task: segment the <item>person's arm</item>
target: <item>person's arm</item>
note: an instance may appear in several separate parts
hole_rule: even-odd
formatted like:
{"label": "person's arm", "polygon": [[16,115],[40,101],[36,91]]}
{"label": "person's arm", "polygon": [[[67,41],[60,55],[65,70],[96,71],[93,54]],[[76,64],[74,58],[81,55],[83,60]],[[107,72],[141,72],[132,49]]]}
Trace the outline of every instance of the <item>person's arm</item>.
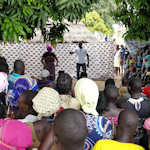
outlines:
{"label": "person's arm", "polygon": [[89,67],[89,56],[87,52],[87,67]]}

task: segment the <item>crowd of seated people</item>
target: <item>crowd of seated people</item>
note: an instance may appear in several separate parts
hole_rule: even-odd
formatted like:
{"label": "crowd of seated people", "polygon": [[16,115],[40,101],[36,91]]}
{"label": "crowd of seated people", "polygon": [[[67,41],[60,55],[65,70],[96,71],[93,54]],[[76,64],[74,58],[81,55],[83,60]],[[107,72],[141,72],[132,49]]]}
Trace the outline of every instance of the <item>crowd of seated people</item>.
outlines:
{"label": "crowd of seated people", "polygon": [[10,73],[9,67],[5,58],[0,57],[0,136],[0,150],[23,150],[27,149],[52,150],[108,150],[148,150],[150,144],[149,136],[150,138],[150,103],[149,96],[150,98],[149,88],[150,84],[149,71],[149,67],[147,66],[146,78],[143,85],[143,79],[130,73],[130,78],[127,78],[126,73],[122,80],[122,87],[118,89],[116,86],[114,79],[107,79],[105,83],[105,87],[103,91],[99,90],[96,82],[88,78],[87,74],[82,73],[80,78],[74,85],[72,77],[68,73],[60,72],[56,80],[56,81],[51,80],[49,70],[41,70],[41,78],[32,77],[26,74],[26,70],[24,62],[20,60],[16,60],[14,63],[14,70]]}

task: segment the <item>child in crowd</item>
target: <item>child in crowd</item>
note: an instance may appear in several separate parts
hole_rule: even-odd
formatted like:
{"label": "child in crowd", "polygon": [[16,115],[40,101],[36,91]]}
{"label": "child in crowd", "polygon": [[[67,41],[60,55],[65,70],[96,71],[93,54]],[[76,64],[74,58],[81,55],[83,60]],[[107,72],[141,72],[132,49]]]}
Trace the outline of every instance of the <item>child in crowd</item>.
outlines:
{"label": "child in crowd", "polygon": [[84,145],[85,139],[88,134],[88,130],[86,125],[86,121],[84,115],[80,112],[76,110],[72,109],[66,109],[62,111],[57,115],[57,116],[54,123],[54,126],[49,133],[45,140],[41,145],[39,149],[40,150],[47,150],[52,149],[53,145],[55,146],[55,150],[82,150],[84,149]]}
{"label": "child in crowd", "polygon": [[114,140],[99,140],[94,147],[93,150],[145,150],[141,146],[134,144],[134,135],[136,132],[137,127],[138,123],[138,118],[137,114],[133,111],[129,110],[124,110],[119,114],[118,123],[116,130],[116,134],[114,138]]}

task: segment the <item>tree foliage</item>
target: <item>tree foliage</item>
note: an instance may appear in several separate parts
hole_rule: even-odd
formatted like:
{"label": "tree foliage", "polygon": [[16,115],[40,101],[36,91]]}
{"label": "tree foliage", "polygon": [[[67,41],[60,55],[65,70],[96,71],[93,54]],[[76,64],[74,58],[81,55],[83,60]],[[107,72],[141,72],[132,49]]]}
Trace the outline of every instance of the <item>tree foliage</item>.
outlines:
{"label": "tree foliage", "polygon": [[112,31],[109,29],[107,27],[104,22],[104,21],[101,17],[96,11],[92,11],[92,12],[87,13],[84,19],[82,19],[82,21],[87,27],[91,32],[96,32],[94,31],[101,32],[108,35],[111,34]]}
{"label": "tree foliage", "polygon": [[113,30],[113,29],[112,25],[116,22],[115,21],[112,14],[113,14],[113,12],[116,8],[116,4],[115,0],[100,0],[98,3],[93,5],[92,9],[95,10],[99,15],[100,13],[101,18],[103,19],[105,24],[109,29]]}
{"label": "tree foliage", "polygon": [[[0,0],[0,40],[5,41],[3,42],[11,41],[15,41],[19,42],[19,37],[22,37],[24,39],[31,39],[35,33],[34,34],[35,28],[40,28],[42,31],[43,36],[44,34],[44,39],[47,40],[55,41],[59,39],[62,39],[64,33],[67,29],[67,25],[63,23],[63,20],[66,19],[71,22],[75,21],[79,21],[82,17],[89,9],[93,3],[96,3],[100,0]],[[52,21],[52,23],[48,26],[48,30],[46,27],[46,24],[49,17]]]}
{"label": "tree foliage", "polygon": [[116,0],[117,8],[115,12],[114,13],[114,17],[116,21],[121,22],[126,26],[127,30],[127,31],[124,36],[125,36],[125,39],[129,39],[144,40],[149,40],[150,30],[150,23],[149,25],[150,17],[150,5],[148,0]]}

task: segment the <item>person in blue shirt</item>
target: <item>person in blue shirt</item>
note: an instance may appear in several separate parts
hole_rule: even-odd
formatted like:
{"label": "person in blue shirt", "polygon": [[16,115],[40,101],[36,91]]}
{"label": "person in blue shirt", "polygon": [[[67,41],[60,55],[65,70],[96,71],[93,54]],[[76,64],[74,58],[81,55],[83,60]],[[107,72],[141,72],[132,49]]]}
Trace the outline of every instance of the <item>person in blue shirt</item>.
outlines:
{"label": "person in blue shirt", "polygon": [[24,75],[25,70],[25,66],[23,61],[19,60],[16,60],[14,63],[14,69],[13,73],[8,76],[8,81],[9,83],[8,90],[13,90],[14,86],[14,84],[18,78],[22,75]]}

